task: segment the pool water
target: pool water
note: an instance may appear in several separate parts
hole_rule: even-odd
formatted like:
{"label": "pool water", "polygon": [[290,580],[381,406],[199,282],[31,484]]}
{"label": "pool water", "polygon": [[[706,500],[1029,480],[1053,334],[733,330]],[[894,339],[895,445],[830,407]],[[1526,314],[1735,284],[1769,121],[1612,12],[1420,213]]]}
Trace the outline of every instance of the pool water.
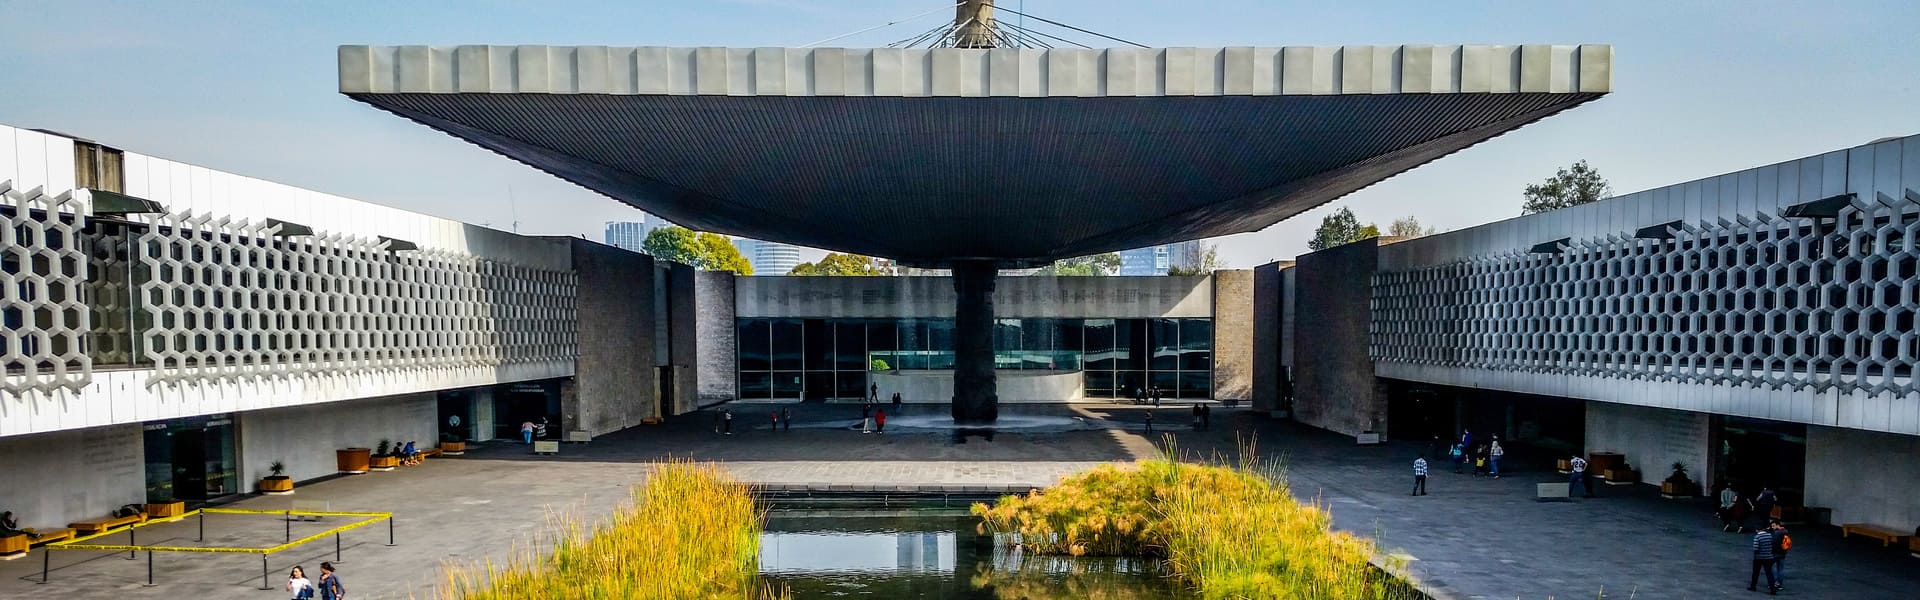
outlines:
{"label": "pool water", "polygon": [[796,600],[825,599],[1078,599],[1109,600],[1194,598],[1157,560],[1117,558],[1040,556],[1021,552],[976,529],[979,522],[962,508],[839,506],[780,506],[770,511],[760,553],[763,584],[788,587]]}

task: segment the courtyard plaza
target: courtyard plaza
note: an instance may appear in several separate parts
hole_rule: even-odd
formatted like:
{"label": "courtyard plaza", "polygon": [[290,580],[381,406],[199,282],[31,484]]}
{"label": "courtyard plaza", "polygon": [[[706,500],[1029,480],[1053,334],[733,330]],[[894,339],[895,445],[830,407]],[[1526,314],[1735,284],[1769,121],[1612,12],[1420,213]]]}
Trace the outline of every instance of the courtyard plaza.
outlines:
{"label": "courtyard plaza", "polygon": [[[1525,446],[1510,447],[1501,480],[1454,474],[1436,461],[1427,496],[1408,496],[1412,459],[1426,447],[1407,443],[1355,447],[1350,438],[1216,406],[1210,431],[1192,431],[1188,404],[1169,402],[1157,409],[1121,404],[1022,405],[1008,412],[1055,423],[958,443],[951,431],[895,426],[946,410],[944,405],[906,405],[884,434],[860,434],[858,404],[732,404],[734,435],[715,434],[712,409],[562,448],[557,456],[533,456],[524,445],[501,440],[478,445],[461,457],[434,458],[418,466],[303,484],[292,497],[249,497],[228,508],[287,509],[291,500],[326,501],[330,510],[394,512],[398,545],[388,547],[386,527],[378,524],[344,533],[338,567],[354,598],[428,598],[443,579],[442,565],[504,560],[548,547],[552,522],[564,515],[590,521],[609,513],[645,475],[648,462],[671,457],[724,463],[742,481],[789,492],[935,490],[965,496],[1044,485],[1097,464],[1149,458],[1169,441],[1190,457],[1232,457],[1245,440],[1256,439],[1259,454],[1283,458],[1294,494],[1329,507],[1338,527],[1380,539],[1382,552],[1408,559],[1409,569],[1437,598],[1746,598],[1749,536],[1720,532],[1707,503],[1660,500],[1651,486],[1601,486],[1599,498],[1550,503],[1534,501],[1533,483],[1565,480],[1549,467],[1554,456],[1532,456]],[[332,540],[321,540],[268,558],[270,591],[261,591],[259,555],[155,553],[155,587],[146,587],[146,555],[66,550],[53,555],[50,584],[39,585],[43,551],[0,564],[0,598],[277,598],[287,570],[297,563],[312,572],[335,555]],[[1832,528],[1798,526],[1783,596],[1868,599],[1912,598],[1920,583],[1914,557],[1858,540],[1842,540]],[[288,535],[278,516],[209,516],[206,545],[272,546]],[[199,545],[193,519],[141,528],[141,544]],[[346,523],[332,516],[317,522],[293,522],[294,539]],[[769,431],[771,410],[793,409],[792,431]],[[1147,411],[1156,413],[1153,435],[1145,432]],[[122,534],[98,542],[124,543]]]}

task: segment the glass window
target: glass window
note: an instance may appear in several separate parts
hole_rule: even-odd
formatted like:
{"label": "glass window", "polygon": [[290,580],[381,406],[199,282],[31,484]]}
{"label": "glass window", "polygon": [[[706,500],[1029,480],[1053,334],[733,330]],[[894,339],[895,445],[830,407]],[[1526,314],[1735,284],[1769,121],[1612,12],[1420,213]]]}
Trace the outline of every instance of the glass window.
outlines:
{"label": "glass window", "polygon": [[793,371],[786,372],[776,372],[772,374],[773,383],[772,387],[773,391],[772,398],[799,398],[803,388],[801,372]]}
{"label": "glass window", "polygon": [[831,370],[835,363],[835,337],[833,324],[823,319],[806,319],[804,323],[804,335],[805,361],[801,368],[815,370]]}
{"label": "glass window", "polygon": [[835,397],[836,393],[835,380],[835,373],[831,371],[810,371],[805,373],[804,382],[804,398],[808,401],[815,401]]}
{"label": "glass window", "polygon": [[1170,371],[1179,369],[1179,325],[1174,319],[1155,319],[1151,321],[1149,342],[1151,349],[1149,367],[1154,370],[1165,370]]}
{"label": "glass window", "polygon": [[803,368],[802,353],[803,329],[801,321],[796,319],[781,319],[771,321],[771,346],[772,368],[776,370],[799,370]]}
{"label": "glass window", "polygon": [[927,327],[928,353],[927,368],[938,370],[948,370],[954,368],[954,341],[953,336],[954,322],[950,320],[930,320],[924,322]]}
{"label": "glass window", "polygon": [[1180,397],[1198,399],[1210,398],[1211,394],[1211,373],[1199,371],[1185,371],[1180,373]]}
{"label": "glass window", "polygon": [[1084,349],[1083,341],[1083,321],[1079,319],[1060,319],[1056,321],[1058,328],[1054,343],[1054,349],[1063,352],[1081,353]]}
{"label": "glass window", "polygon": [[835,347],[835,368],[839,370],[865,371],[869,366],[865,345],[866,339],[866,324],[861,321],[842,321],[834,324],[836,334]]}
{"label": "glass window", "polygon": [[1016,353],[1022,349],[1023,323],[1022,319],[996,319],[993,334],[993,348],[996,353],[1004,353],[1011,354]]}
{"label": "glass window", "polygon": [[744,319],[739,321],[737,329],[738,333],[737,341],[740,359],[739,369],[743,371],[766,370],[771,369],[770,354],[770,340],[771,324],[765,319]]}
{"label": "glass window", "polygon": [[1133,390],[1138,389],[1144,390],[1146,383],[1144,373],[1137,371],[1126,371],[1117,373],[1116,382],[1116,389],[1121,396],[1131,397]]}
{"label": "glass window", "polygon": [[771,398],[772,386],[772,374],[765,372],[741,372],[740,377],[740,396],[745,399],[762,399]]}
{"label": "glass window", "polygon": [[1184,371],[1212,371],[1211,354],[1213,340],[1212,324],[1209,319],[1179,319],[1181,368]]}
{"label": "glass window", "polygon": [[1155,371],[1148,374],[1149,382],[1154,388],[1158,388],[1164,396],[1174,396],[1177,390],[1179,382],[1178,373],[1174,372]]}
{"label": "glass window", "polygon": [[1114,353],[1114,320],[1087,320],[1084,325],[1085,345],[1085,368],[1091,370],[1112,371],[1116,365]]}
{"label": "glass window", "polygon": [[854,399],[865,397],[867,386],[867,374],[863,372],[855,372],[841,371],[836,374],[835,398]]}
{"label": "glass window", "polygon": [[896,363],[896,368],[902,369],[923,370],[928,369],[928,362],[925,355],[927,340],[926,323],[912,319],[907,319],[899,322],[898,326],[900,339],[899,354],[902,362]]}
{"label": "glass window", "polygon": [[1147,368],[1147,328],[1145,320],[1138,319],[1115,320],[1115,342],[1116,370],[1134,370]]}
{"label": "glass window", "polygon": [[1085,394],[1090,397],[1100,397],[1105,398],[1114,396],[1114,373],[1107,371],[1084,371]]}
{"label": "glass window", "polygon": [[870,352],[891,351],[899,348],[898,327],[894,320],[871,320],[867,325],[867,347]]}

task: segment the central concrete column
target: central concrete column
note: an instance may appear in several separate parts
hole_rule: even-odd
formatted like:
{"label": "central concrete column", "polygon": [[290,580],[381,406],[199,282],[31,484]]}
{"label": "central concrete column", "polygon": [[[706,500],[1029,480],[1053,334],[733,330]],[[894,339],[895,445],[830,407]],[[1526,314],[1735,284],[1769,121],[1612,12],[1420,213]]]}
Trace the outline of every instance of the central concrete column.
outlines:
{"label": "central concrete column", "polygon": [[954,23],[958,28],[954,35],[954,48],[993,48],[997,45],[992,34],[993,12],[993,0],[962,0],[956,4],[956,15]]}
{"label": "central concrete column", "polygon": [[997,397],[992,340],[994,317],[992,298],[998,269],[995,263],[988,261],[964,261],[953,265],[952,271],[957,300],[954,340],[955,359],[954,396],[952,403],[952,415],[957,424],[990,424],[997,420]]}

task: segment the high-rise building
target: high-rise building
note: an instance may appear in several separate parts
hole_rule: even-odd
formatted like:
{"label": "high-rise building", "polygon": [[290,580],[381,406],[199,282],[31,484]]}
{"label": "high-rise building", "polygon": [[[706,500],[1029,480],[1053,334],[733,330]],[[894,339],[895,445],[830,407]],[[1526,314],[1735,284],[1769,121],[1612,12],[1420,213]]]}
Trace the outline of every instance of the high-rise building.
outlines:
{"label": "high-rise building", "polygon": [[644,240],[653,230],[672,225],[673,224],[643,211],[639,221],[619,221],[606,223],[603,239],[605,244],[636,252],[643,252]]}
{"label": "high-rise building", "polygon": [[1202,261],[1204,249],[1199,240],[1181,242],[1120,251],[1121,265],[1118,275],[1127,276],[1155,276],[1168,274],[1170,269],[1176,267],[1189,270],[1198,268]]}
{"label": "high-rise building", "polygon": [[787,244],[738,237],[734,242],[736,246],[753,267],[755,275],[786,275],[801,262],[799,247]]}

